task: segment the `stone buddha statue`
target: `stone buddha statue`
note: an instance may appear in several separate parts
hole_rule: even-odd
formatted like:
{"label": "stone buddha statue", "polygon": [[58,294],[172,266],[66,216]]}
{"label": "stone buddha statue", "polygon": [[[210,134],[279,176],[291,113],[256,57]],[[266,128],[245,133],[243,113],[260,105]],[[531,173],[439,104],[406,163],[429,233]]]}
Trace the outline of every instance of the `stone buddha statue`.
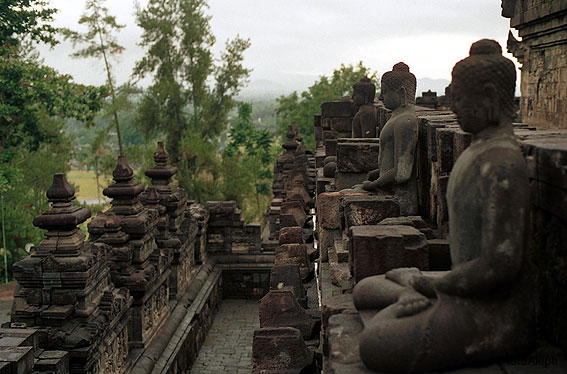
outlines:
{"label": "stone buddha statue", "polygon": [[378,168],[368,173],[368,180],[363,183],[362,188],[367,191],[376,192],[381,191],[398,196],[402,204],[400,205],[402,215],[417,215],[417,183],[415,167],[415,153],[418,137],[418,120],[415,113],[416,78],[409,70],[408,66],[402,62],[395,64],[392,71],[384,73],[381,80],[382,98],[385,107],[392,110],[392,115],[385,125],[380,134],[380,144]]}
{"label": "stone buddha statue", "polygon": [[373,104],[375,96],[376,87],[369,78],[363,77],[361,80],[353,85],[353,95],[352,97],[354,104],[359,108],[353,119],[352,128],[352,138],[375,138],[376,136],[377,118],[376,109]]}
{"label": "stone buddha statue", "polygon": [[449,239],[453,270],[445,272],[421,272],[414,268],[395,269],[381,276],[368,277],[359,282],[354,289],[354,303],[365,323],[360,342],[360,355],[367,368],[382,372],[398,372],[431,371],[484,361],[504,356],[522,354],[529,350],[534,341],[534,301],[525,249],[529,193],[527,167],[513,132],[514,98],[516,73],[514,64],[503,56],[498,42],[484,39],[472,44],[469,56],[455,65],[452,74],[452,92],[453,108],[462,130],[472,134],[473,141],[457,160],[450,176],[447,195],[450,229]]}

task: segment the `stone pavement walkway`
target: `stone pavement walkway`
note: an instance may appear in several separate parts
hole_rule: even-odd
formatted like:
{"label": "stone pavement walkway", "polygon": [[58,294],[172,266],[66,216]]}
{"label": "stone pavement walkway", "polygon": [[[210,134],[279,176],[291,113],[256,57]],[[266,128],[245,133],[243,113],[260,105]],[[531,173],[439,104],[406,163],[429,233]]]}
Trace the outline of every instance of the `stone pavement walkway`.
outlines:
{"label": "stone pavement walkway", "polygon": [[191,370],[191,374],[208,374],[215,373],[248,374],[252,373],[252,344],[253,330],[259,327],[258,308],[260,303],[256,300],[235,300],[227,299],[222,301],[220,308],[216,315],[212,326]]}

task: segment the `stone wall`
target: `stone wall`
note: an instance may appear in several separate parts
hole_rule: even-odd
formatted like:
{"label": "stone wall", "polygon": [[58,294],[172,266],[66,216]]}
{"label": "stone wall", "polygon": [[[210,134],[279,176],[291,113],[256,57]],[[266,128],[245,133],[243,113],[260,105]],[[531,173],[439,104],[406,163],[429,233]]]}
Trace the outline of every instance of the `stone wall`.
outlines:
{"label": "stone wall", "polygon": [[[259,224],[245,224],[234,202],[210,202],[203,206],[188,199],[184,190],[173,185],[172,178],[178,169],[168,165],[168,157],[162,142],[153,156],[156,165],[145,173],[152,180],[148,188],[134,181],[134,174],[125,157],[120,156],[113,174],[114,183],[104,189],[104,194],[112,199],[110,209],[100,213],[88,223],[89,239],[76,227],[90,217],[90,210],[73,205],[74,191],[62,174],[57,174],[47,194],[52,208],[34,220],[35,225],[46,230],[46,238],[32,251],[31,255],[14,265],[14,272],[18,285],[14,298],[10,322],[0,331],[0,370],[25,374],[34,372],[71,373],[168,373],[187,372],[204,341],[223,296],[235,298],[262,298],[269,290],[269,272],[274,262],[274,252],[262,245]],[[223,278],[228,287],[223,289]]]}
{"label": "stone wall", "polygon": [[[320,258],[319,277],[322,305],[322,326],[321,339],[324,372],[345,373],[355,371],[366,372],[358,357],[358,335],[362,329],[360,318],[352,302],[352,285],[367,276],[380,274],[397,267],[414,266],[424,270],[449,270],[451,264],[447,237],[448,223],[446,198],[447,182],[456,159],[471,143],[471,136],[461,131],[452,112],[417,108],[419,121],[416,163],[418,182],[419,216],[401,217],[396,201],[350,190],[339,191],[336,178],[324,178],[321,165],[317,170],[317,215]],[[561,311],[567,308],[565,275],[567,271],[565,245],[567,237],[567,130],[539,130],[530,125],[517,123],[514,128],[529,167],[531,192],[530,231],[527,235],[532,266],[525,270],[534,274],[531,278],[540,290],[535,297],[539,298],[538,319],[541,339],[567,350],[566,317]],[[319,142],[318,157],[327,157],[324,144],[328,142],[340,144],[357,144],[356,139],[324,139]],[[338,164],[342,156],[340,152],[336,152]]]}
{"label": "stone wall", "polygon": [[510,18],[510,25],[518,31],[521,41],[517,41],[510,33],[508,44],[508,49],[518,60],[521,65],[521,106],[522,120],[528,124],[535,125],[539,128],[567,128],[567,63],[567,0],[502,0],[503,16]]}

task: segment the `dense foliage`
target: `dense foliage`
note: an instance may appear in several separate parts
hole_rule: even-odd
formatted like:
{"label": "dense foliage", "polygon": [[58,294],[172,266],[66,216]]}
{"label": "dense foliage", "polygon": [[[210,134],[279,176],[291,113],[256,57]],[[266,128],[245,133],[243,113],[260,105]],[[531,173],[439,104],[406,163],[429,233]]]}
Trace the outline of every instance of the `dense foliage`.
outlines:
{"label": "dense foliage", "polygon": [[377,73],[364,66],[361,61],[355,66],[341,64],[340,68],[334,71],[330,77],[323,76],[305,91],[300,94],[296,92],[286,96],[282,96],[276,100],[278,104],[276,109],[278,133],[283,139],[287,130],[287,125],[294,123],[298,125],[300,132],[304,138],[304,144],[312,150],[314,146],[313,131],[313,115],[321,112],[320,104],[324,102],[334,100],[340,100],[344,95],[352,96],[352,85],[365,76],[371,79],[379,90],[379,84],[377,80]]}
{"label": "dense foliage", "polygon": [[1,223],[5,232],[0,244],[8,248],[8,257],[15,261],[21,256],[24,245],[29,242],[37,243],[42,233],[32,226],[32,218],[48,208],[45,193],[50,184],[54,173],[65,171],[72,156],[70,144],[62,130],[64,118],[74,118],[86,124],[92,124],[97,113],[102,106],[106,92],[104,88],[80,85],[73,82],[71,76],[61,74],[49,67],[42,65],[33,50],[33,42],[39,41],[54,44],[54,28],[41,22],[50,20],[55,10],[45,8],[45,1],[13,1],[0,3],[2,18],[0,25],[0,35],[2,46],[0,57],[0,193],[2,197],[4,218]]}

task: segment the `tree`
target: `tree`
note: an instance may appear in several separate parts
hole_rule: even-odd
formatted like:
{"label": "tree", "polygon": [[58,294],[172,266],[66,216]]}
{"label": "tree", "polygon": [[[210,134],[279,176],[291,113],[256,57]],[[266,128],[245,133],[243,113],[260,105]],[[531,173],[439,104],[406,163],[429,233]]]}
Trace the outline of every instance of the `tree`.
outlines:
{"label": "tree", "polygon": [[229,141],[223,152],[222,163],[224,167],[222,189],[226,198],[234,200],[242,207],[245,199],[253,197],[256,204],[254,218],[260,219],[263,211],[260,200],[262,196],[271,196],[270,182],[272,177],[271,167],[275,159],[273,149],[273,134],[266,130],[257,128],[251,119],[252,105],[245,103],[240,103],[238,109],[238,117],[230,130]]}
{"label": "tree", "polygon": [[179,167],[179,181],[193,199],[202,200],[210,196],[211,186],[218,173],[218,138],[227,128],[229,112],[236,106],[234,98],[248,78],[250,71],[243,66],[243,54],[250,44],[249,40],[238,37],[226,42],[225,50],[217,61],[210,50],[216,41],[209,25],[210,17],[205,14],[207,4],[205,0],[150,0],[146,8],[137,10],[137,24],[144,30],[140,44],[148,49],[146,55],[135,67],[134,75],[141,78],[153,73],[153,83],[144,96],[139,107],[138,123],[147,136],[164,135],[172,163]]}
{"label": "tree", "polygon": [[301,135],[303,136],[305,145],[312,149],[314,148],[313,129],[313,115],[321,112],[320,105],[324,102],[333,100],[337,100],[346,95],[350,96],[352,93],[352,86],[363,77],[366,76],[372,80],[379,90],[379,83],[377,79],[377,73],[364,66],[361,61],[355,66],[341,64],[340,68],[334,71],[331,77],[323,76],[305,91],[299,95],[295,92],[277,99],[277,106],[275,111],[277,116],[276,121],[279,135],[284,139],[287,131],[287,126],[294,123],[298,125]]}
{"label": "tree", "polygon": [[65,38],[71,40],[74,46],[77,44],[87,44],[84,48],[75,52],[71,56],[77,58],[89,58],[93,57],[103,60],[107,76],[107,84],[110,92],[111,102],[110,112],[112,113],[117,133],[120,155],[124,154],[118,114],[117,98],[110,60],[110,58],[122,53],[124,51],[124,47],[118,44],[114,35],[115,32],[119,32],[125,25],[118,24],[115,17],[109,14],[108,9],[102,5],[106,0],[87,0],[85,7],[85,11],[77,23],[86,25],[88,29],[85,33],[81,33],[67,29],[63,30]]}
{"label": "tree", "polygon": [[47,43],[54,46],[57,42],[54,36],[58,30],[46,22],[53,21],[53,16],[57,11],[56,9],[47,7],[48,1],[40,0],[11,0],[9,1],[0,1],[0,44],[4,50],[8,47],[20,46],[22,38],[28,38],[33,41]]}
{"label": "tree", "polygon": [[0,51],[0,192],[3,204],[2,229],[2,244],[8,248],[3,253],[6,260],[9,256],[16,261],[22,253],[19,249],[27,242],[37,242],[41,237],[41,231],[32,226],[32,218],[47,209],[46,190],[50,186],[52,173],[65,171],[70,158],[69,143],[61,131],[64,118],[74,118],[90,125],[101,107],[106,93],[106,89],[76,84],[69,75],[63,75],[39,62],[33,50],[33,43],[38,42],[56,43],[54,36],[56,29],[46,23],[57,10],[46,8],[46,1],[16,0],[9,2],[5,1],[0,4],[1,17],[0,32],[2,47]]}

